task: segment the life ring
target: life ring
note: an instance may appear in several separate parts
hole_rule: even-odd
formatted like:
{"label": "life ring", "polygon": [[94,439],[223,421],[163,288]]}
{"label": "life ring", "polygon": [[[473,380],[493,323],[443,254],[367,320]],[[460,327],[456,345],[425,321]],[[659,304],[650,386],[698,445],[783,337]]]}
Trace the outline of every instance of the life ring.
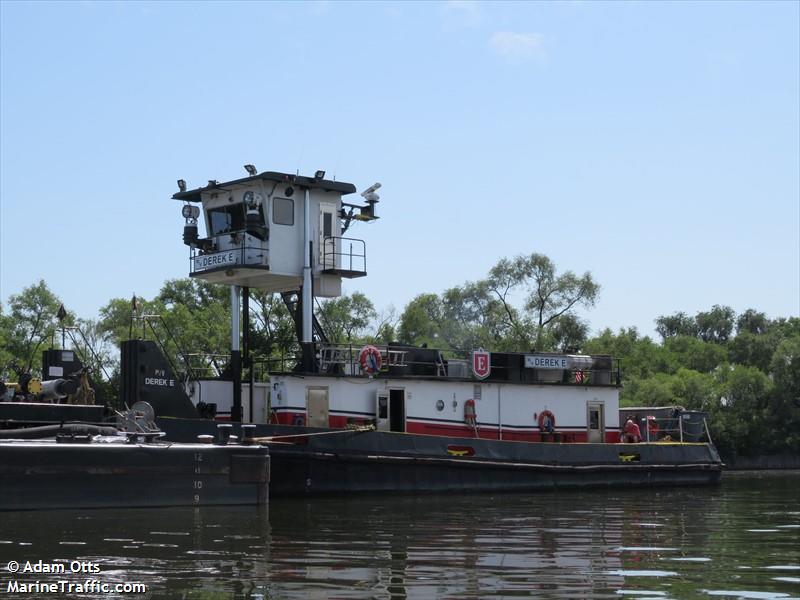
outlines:
{"label": "life ring", "polygon": [[359,354],[359,363],[363,371],[369,374],[373,374],[381,370],[382,364],[382,357],[380,351],[375,346],[369,345],[365,345],[361,350]]}
{"label": "life ring", "polygon": [[475,403],[474,399],[470,399],[465,401],[464,408],[464,419],[466,424],[472,427],[476,427],[477,419]]}
{"label": "life ring", "polygon": [[540,432],[550,432],[554,430],[556,425],[555,415],[550,410],[545,410],[538,414],[538,425]]}

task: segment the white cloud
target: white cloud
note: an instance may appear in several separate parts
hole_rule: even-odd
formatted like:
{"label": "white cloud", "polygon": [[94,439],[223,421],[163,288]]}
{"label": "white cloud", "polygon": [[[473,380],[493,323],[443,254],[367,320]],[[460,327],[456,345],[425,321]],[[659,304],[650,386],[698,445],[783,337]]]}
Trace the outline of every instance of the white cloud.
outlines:
{"label": "white cloud", "polygon": [[313,0],[313,1],[306,3],[307,11],[310,14],[316,16],[324,15],[328,13],[331,7],[331,4],[329,0]]}
{"label": "white cloud", "polygon": [[385,13],[388,17],[393,18],[398,18],[402,16],[402,11],[396,5],[390,5],[385,7]]}
{"label": "white cloud", "polygon": [[543,61],[545,57],[544,35],[537,33],[495,32],[490,38],[489,43],[490,47],[498,54],[510,60],[519,61],[534,61],[539,62]]}
{"label": "white cloud", "polygon": [[479,24],[481,19],[480,8],[479,2],[475,0],[449,0],[443,4],[442,12],[445,25],[449,27],[470,27]]}

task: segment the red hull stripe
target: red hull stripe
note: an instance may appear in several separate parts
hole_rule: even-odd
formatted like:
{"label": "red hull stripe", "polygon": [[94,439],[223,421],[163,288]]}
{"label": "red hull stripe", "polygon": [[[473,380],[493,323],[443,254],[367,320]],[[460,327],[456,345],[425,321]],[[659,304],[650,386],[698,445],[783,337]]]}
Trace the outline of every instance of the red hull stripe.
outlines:
{"label": "red hull stripe", "polygon": [[[441,422],[429,423],[418,421],[406,421],[406,433],[467,438],[475,439],[476,431],[460,422],[445,423]],[[477,424],[478,438],[497,440],[501,434],[504,441],[521,441],[530,442],[553,441],[554,436],[542,433],[536,428],[525,430],[515,430],[509,429],[504,425],[500,433],[496,424]],[[571,430],[565,430],[558,426],[556,432],[562,442],[571,443],[585,443],[588,439],[586,428],[575,428]],[[366,415],[363,419],[332,414],[329,417],[329,427],[336,428],[343,428],[352,423],[364,423],[372,420],[372,415]],[[305,412],[294,412],[282,411],[276,413],[277,424],[293,425],[298,417],[305,420]],[[605,443],[616,443],[620,440],[617,430],[605,431]]]}
{"label": "red hull stripe", "polygon": [[[439,419],[434,420],[408,416],[406,422],[424,423],[434,425],[453,426],[464,427],[464,421]],[[501,425],[502,429],[516,429],[522,431],[539,431],[538,424],[524,425],[514,425],[505,423]],[[584,431],[588,428],[584,425],[570,426],[557,425],[556,430],[558,431],[567,430]],[[497,428],[497,424],[493,422],[478,422],[478,426]]]}
{"label": "red hull stripe", "polygon": [[[451,427],[471,431],[461,420],[427,419],[409,416],[406,420],[409,424],[416,424],[437,427]],[[540,432],[537,424],[527,425],[514,425],[505,423],[500,426],[504,432],[535,433]],[[356,411],[340,411],[330,410],[329,414],[332,420],[336,417],[372,419],[375,414]],[[292,422],[293,415],[306,415],[305,409],[300,407],[275,407],[274,411],[278,417],[286,414],[290,417],[288,422]],[[559,425],[555,428],[557,432],[585,432],[587,428],[583,425],[571,426]],[[477,422],[479,427],[497,430],[497,424],[490,422]],[[332,421],[331,426],[335,426]]]}

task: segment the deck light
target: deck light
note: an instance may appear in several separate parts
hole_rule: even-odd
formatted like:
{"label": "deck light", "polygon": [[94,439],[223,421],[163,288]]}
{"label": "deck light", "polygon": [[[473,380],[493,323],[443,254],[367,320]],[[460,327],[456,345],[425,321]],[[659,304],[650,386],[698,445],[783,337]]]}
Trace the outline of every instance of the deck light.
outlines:
{"label": "deck light", "polygon": [[257,175],[257,171],[255,166],[252,164],[245,164],[244,167],[247,172],[250,176],[254,176]]}
{"label": "deck light", "polygon": [[178,179],[177,182],[179,189],[180,192],[185,192],[186,190],[186,181],[182,179]]}
{"label": "deck light", "polygon": [[186,220],[194,219],[196,220],[199,216],[200,211],[199,207],[188,204],[185,204],[182,208],[182,215]]}
{"label": "deck light", "polygon": [[322,180],[325,176],[325,171],[323,170],[317,170],[315,173],[314,178],[317,180]]}

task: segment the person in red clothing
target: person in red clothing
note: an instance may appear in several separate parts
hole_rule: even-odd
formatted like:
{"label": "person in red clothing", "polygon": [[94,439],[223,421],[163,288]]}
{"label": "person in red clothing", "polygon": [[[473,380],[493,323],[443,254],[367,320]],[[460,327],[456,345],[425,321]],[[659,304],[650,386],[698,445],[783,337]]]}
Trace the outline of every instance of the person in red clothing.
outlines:
{"label": "person in red clothing", "polygon": [[635,421],[635,420],[629,417],[625,425],[624,430],[625,438],[625,442],[630,443],[637,443],[641,441],[641,432],[639,426]]}

